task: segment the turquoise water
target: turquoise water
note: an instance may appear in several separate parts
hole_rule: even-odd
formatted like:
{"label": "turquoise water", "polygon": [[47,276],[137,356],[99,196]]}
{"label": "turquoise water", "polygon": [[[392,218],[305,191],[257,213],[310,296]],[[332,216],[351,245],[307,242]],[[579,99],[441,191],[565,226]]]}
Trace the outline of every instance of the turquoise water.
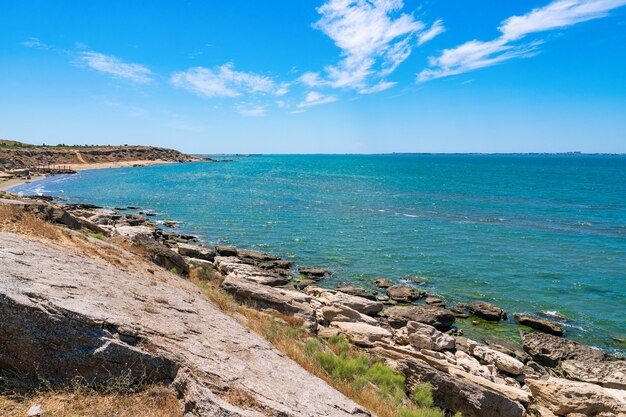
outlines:
{"label": "turquoise water", "polygon": [[556,311],[567,317],[567,336],[579,341],[624,353],[626,333],[626,156],[419,155],[332,156],[242,156],[232,163],[195,163],[85,171],[73,176],[55,177],[13,189],[27,193],[39,192],[107,206],[136,205],[161,213],[160,219],[182,220],[180,231],[196,234],[209,244],[231,244],[290,257],[300,264],[330,268],[336,273],[327,285],[348,281],[367,286],[373,277],[386,277],[399,281],[402,276],[418,276],[428,278],[427,289],[451,302],[480,299],[490,301],[512,312]]}

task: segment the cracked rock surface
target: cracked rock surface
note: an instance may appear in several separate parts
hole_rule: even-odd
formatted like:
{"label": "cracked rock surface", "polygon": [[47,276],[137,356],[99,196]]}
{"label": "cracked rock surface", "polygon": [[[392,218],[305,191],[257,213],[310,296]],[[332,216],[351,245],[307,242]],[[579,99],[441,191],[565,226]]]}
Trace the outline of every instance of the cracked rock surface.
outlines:
{"label": "cracked rock surface", "polygon": [[[261,337],[222,312],[205,298],[194,285],[165,271],[140,272],[125,265],[116,266],[58,246],[38,242],[11,233],[0,233],[0,363],[0,367],[28,373],[37,373],[55,384],[67,383],[73,376],[80,375],[89,380],[104,379],[129,369],[145,378],[172,384],[182,400],[186,416],[370,416],[368,412],[280,353]],[[241,402],[234,400],[243,396],[249,400]]]}

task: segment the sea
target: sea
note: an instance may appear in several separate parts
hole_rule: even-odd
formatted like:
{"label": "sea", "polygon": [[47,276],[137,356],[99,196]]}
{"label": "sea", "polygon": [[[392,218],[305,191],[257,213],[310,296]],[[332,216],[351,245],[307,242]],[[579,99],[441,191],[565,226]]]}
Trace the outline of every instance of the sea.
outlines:
{"label": "sea", "polygon": [[156,212],[155,221],[179,220],[178,231],[197,235],[204,244],[229,245],[277,254],[301,265],[328,268],[335,273],[321,285],[353,284],[372,290],[371,279],[388,278],[399,284],[414,285],[412,276],[426,279],[423,289],[444,299],[448,305],[483,300],[504,308],[509,314],[509,322],[496,325],[471,318],[458,321],[458,327],[471,337],[503,337],[518,341],[521,328],[511,320],[514,313],[544,314],[564,324],[568,338],[624,356],[626,352],[626,155],[579,155],[389,154],[381,155],[277,155],[231,156],[232,162],[167,164],[145,167],[86,170],[74,175],[55,176],[11,189],[14,193],[50,195],[68,202],[88,202],[109,208],[132,205]]}

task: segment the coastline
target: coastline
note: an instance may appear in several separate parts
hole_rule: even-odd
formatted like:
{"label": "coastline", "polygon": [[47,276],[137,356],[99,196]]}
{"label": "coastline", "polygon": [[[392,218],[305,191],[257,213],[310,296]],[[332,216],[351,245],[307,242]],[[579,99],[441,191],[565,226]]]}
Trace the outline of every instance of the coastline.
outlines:
{"label": "coastline", "polygon": [[[150,166],[177,163],[176,161],[156,160],[138,160],[134,161],[129,161],[109,162],[82,164],[63,164],[71,170],[80,171],[115,168],[136,167]],[[7,191],[12,188],[26,183],[30,183],[50,177],[46,175],[34,175],[30,178],[18,177],[5,180],[0,182],[0,191]]]}
{"label": "coastline", "polygon": [[[347,340],[354,351],[375,357],[383,363],[399,365],[396,371],[403,375],[409,388],[425,381],[432,385],[435,405],[470,416],[527,416],[537,404],[550,408],[552,386],[563,393],[556,402],[568,401],[585,415],[599,405],[619,416],[624,409],[621,393],[626,387],[626,361],[595,348],[566,339],[557,323],[527,314],[515,320],[525,325],[520,345],[498,338],[481,341],[465,335],[455,324],[459,319],[471,317],[498,325],[507,320],[507,313],[499,307],[483,301],[466,304],[450,305],[420,289],[420,282],[409,285],[395,285],[387,279],[377,279],[375,285],[382,293],[369,293],[361,287],[344,286],[333,288],[324,287],[322,282],[332,276],[332,271],[299,265],[292,261],[266,253],[229,246],[199,246],[195,236],[179,233],[137,213],[140,207],[126,206],[112,211],[89,203],[67,204],[32,197],[15,199],[11,205],[24,208],[50,223],[60,223],[93,239],[92,244],[108,240],[125,248],[135,248],[135,253],[163,268],[162,273],[170,272],[198,283],[224,311],[274,311],[274,319],[286,324],[294,323],[292,333],[302,335],[298,341],[306,342],[311,335],[332,344],[334,340]],[[158,306],[128,308],[128,315],[141,308],[153,315],[161,310],[172,317],[172,306],[184,314],[198,313],[187,306],[175,304],[185,296],[159,290]],[[19,277],[23,267],[32,264],[15,261],[7,264],[16,271],[10,277]],[[37,244],[17,241],[24,249],[10,254],[23,257],[29,245]],[[57,285],[52,290],[66,296],[66,286]],[[84,296],[93,298],[96,306],[101,295],[90,292]],[[65,257],[64,251],[47,258],[56,261]],[[156,269],[146,269],[150,280]],[[139,297],[133,303],[143,302],[149,297]],[[250,324],[248,316],[243,316],[243,325]],[[50,250],[41,246],[37,254]],[[151,288],[142,282],[138,288]],[[482,401],[470,401],[479,395]],[[46,299],[43,291],[38,299]],[[129,300],[124,305],[135,305]]]}

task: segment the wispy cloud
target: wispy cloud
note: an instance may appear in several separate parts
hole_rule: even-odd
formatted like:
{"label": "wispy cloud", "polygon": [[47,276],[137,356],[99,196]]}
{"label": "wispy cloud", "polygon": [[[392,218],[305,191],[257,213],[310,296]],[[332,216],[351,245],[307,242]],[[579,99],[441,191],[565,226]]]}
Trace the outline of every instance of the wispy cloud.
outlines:
{"label": "wispy cloud", "polygon": [[[311,87],[326,87],[355,89],[364,93],[372,92],[377,88],[370,86],[372,78],[374,83],[394,72],[397,67],[408,58],[413,48],[433,38],[444,30],[440,20],[427,29],[424,23],[415,19],[412,14],[402,13],[404,6],[403,0],[329,0],[317,9],[321,17],[313,26],[331,38],[340,49],[342,58],[337,64],[325,67],[323,75],[316,72],[308,72],[301,76],[299,81]],[[383,91],[382,85],[390,89],[392,83],[378,84],[378,91]]]}
{"label": "wispy cloud", "polygon": [[502,22],[498,29],[502,35],[492,40],[484,42],[476,40],[469,41],[455,48],[445,50],[437,57],[429,57],[429,67],[417,75],[418,82],[459,74],[500,63],[509,59],[531,57],[538,53],[538,47],[544,42],[540,40],[524,43],[518,42],[528,35],[566,27],[582,22],[607,16],[610,10],[625,5],[626,0],[556,0],[541,8],[537,8],[522,16],[513,16]]}
{"label": "wispy cloud", "polygon": [[337,97],[330,95],[326,95],[313,91],[312,91],[307,93],[304,100],[297,105],[298,108],[305,108],[334,102],[338,100]]}
{"label": "wispy cloud", "polygon": [[258,117],[265,116],[267,112],[267,107],[260,105],[253,105],[243,104],[237,107],[237,111],[241,114],[245,116],[254,117]]}
{"label": "wispy cloud", "polygon": [[26,41],[21,42],[20,45],[30,48],[40,49],[42,50],[46,50],[50,49],[50,46],[42,42],[37,38],[33,37],[29,37]]}
{"label": "wispy cloud", "polygon": [[112,55],[108,55],[97,52],[90,51],[86,52],[81,52],[78,59],[79,63],[87,66],[92,69],[118,79],[125,79],[140,84],[145,84],[153,81],[152,75],[152,71],[144,65],[138,64],[126,63],[120,59]]}
{"label": "wispy cloud", "polygon": [[288,84],[277,84],[269,77],[249,72],[235,71],[233,63],[228,63],[211,69],[203,67],[196,67],[188,69],[187,71],[175,73],[171,78],[172,84],[178,87],[186,89],[209,98],[218,97],[235,97],[247,94],[270,94],[279,96],[288,93]]}

